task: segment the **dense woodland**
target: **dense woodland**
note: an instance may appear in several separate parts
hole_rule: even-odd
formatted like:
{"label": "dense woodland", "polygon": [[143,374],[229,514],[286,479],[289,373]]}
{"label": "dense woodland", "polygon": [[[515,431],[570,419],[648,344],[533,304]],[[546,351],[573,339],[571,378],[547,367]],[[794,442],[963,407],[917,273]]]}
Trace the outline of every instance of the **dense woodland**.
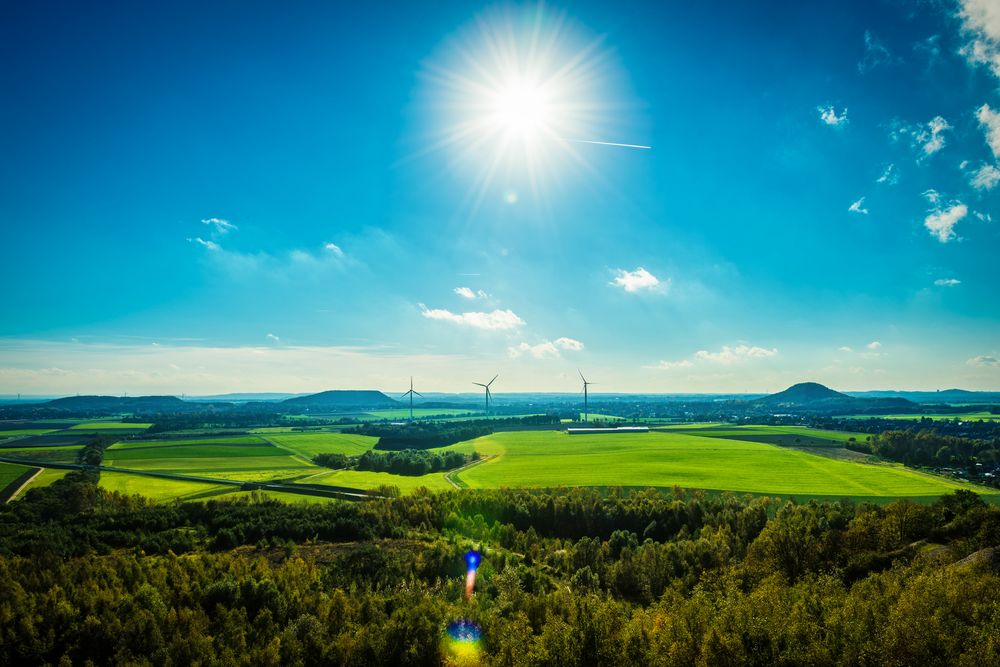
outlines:
{"label": "dense woodland", "polygon": [[[1000,511],[966,491],[926,505],[900,500],[884,507],[675,492],[598,493],[590,490],[419,492],[406,497],[319,505],[290,505],[256,496],[239,501],[156,504],[99,490],[93,473],[78,472],[0,509],[0,664],[271,665],[436,665],[451,658],[443,629],[454,619],[469,619],[482,627],[479,660],[484,665],[875,665],[1000,664]],[[473,602],[462,599],[463,553],[475,545],[485,554]]]}

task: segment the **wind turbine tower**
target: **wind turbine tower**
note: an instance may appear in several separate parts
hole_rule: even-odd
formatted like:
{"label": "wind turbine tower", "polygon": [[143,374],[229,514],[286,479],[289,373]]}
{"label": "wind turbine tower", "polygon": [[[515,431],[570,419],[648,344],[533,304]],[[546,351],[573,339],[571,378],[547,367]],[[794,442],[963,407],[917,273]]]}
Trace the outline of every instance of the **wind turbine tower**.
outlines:
{"label": "wind turbine tower", "polygon": [[410,421],[413,422],[413,396],[415,395],[423,397],[420,393],[415,391],[413,388],[413,379],[411,375],[410,382],[410,390],[402,395],[403,398],[409,396],[409,405]]}
{"label": "wind turbine tower", "polygon": [[489,413],[489,409],[491,394],[490,387],[494,381],[498,378],[498,374],[486,384],[474,382],[473,384],[485,388],[485,414],[487,417]]}
{"label": "wind turbine tower", "polygon": [[587,381],[578,368],[578,372],[583,382],[584,404],[584,421],[585,423],[589,421],[588,396],[588,386],[593,383]]}

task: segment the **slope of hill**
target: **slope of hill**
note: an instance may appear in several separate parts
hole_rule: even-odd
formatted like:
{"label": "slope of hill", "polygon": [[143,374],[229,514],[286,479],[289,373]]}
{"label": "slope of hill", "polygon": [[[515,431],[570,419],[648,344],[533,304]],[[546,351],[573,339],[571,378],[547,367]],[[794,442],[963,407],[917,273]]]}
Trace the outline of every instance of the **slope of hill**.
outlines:
{"label": "slope of hill", "polygon": [[284,407],[307,408],[343,409],[365,409],[395,407],[400,403],[377,390],[330,390],[315,394],[287,399],[280,403]]}
{"label": "slope of hill", "polygon": [[151,396],[129,397],[101,396],[73,396],[56,399],[43,403],[44,407],[68,411],[104,411],[116,413],[121,412],[172,412],[190,410],[191,406],[184,401],[174,396]]}
{"label": "slope of hill", "polygon": [[799,405],[821,401],[850,399],[849,396],[833,390],[821,384],[813,382],[802,382],[794,385],[783,391],[758,399],[758,402],[766,404],[790,404]]}
{"label": "slope of hill", "polygon": [[846,410],[864,413],[891,410],[906,411],[917,406],[914,402],[903,398],[860,398],[841,393],[815,382],[805,382],[794,385],[783,391],[755,400],[755,404],[770,409],[783,407],[814,412],[841,412]]}

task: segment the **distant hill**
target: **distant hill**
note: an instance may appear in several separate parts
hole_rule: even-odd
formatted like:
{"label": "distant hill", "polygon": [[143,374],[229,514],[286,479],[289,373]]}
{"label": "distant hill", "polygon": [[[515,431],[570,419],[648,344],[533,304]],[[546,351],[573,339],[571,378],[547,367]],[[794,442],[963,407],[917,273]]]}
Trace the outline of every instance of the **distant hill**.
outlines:
{"label": "distant hill", "polygon": [[783,391],[758,399],[758,403],[771,404],[804,404],[819,401],[842,399],[850,400],[849,396],[831,389],[821,384],[814,382],[802,382],[794,385]]}
{"label": "distant hill", "polygon": [[858,392],[848,392],[851,396],[859,398],[904,398],[919,403],[1000,403],[1000,392],[990,391],[972,391],[952,388],[936,391],[916,391],[878,390]]}
{"label": "distant hill", "polygon": [[45,407],[68,411],[105,411],[114,413],[121,412],[167,412],[190,410],[190,405],[175,396],[151,396],[129,397],[99,396],[71,396],[52,400],[41,404]]}
{"label": "distant hill", "polygon": [[754,403],[760,406],[770,408],[786,407],[813,412],[827,412],[845,414],[852,412],[869,412],[891,410],[905,411],[917,405],[906,398],[856,397],[841,393],[815,382],[805,382],[796,384],[783,391],[758,399]]}
{"label": "distant hill", "polygon": [[400,403],[379,391],[373,390],[330,390],[315,394],[290,398],[280,402],[283,407],[335,409],[365,409],[398,407]]}

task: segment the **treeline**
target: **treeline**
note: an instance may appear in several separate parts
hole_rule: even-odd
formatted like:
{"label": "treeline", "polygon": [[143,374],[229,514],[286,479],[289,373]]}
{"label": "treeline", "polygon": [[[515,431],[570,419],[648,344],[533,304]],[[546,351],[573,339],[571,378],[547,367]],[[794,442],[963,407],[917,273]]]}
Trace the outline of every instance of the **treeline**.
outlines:
{"label": "treeline", "polygon": [[874,454],[881,457],[911,465],[947,467],[968,467],[980,463],[993,467],[1000,463],[1000,438],[968,438],[941,434],[935,429],[895,429],[872,435],[866,442],[849,443],[848,448]]}
{"label": "treeline", "polygon": [[440,452],[408,449],[383,453],[369,450],[358,456],[349,456],[342,454],[319,454],[312,459],[316,464],[335,469],[351,469],[367,471],[386,472],[402,475],[417,476],[458,468],[472,461],[480,459],[478,453],[467,455],[456,451]]}
{"label": "treeline", "polygon": [[437,448],[484,436],[500,430],[508,430],[523,427],[558,424],[560,419],[554,415],[535,415],[531,416],[446,422],[412,422],[405,424],[367,423],[344,432],[371,436],[380,438],[374,449],[384,451]]}
{"label": "treeline", "polygon": [[[287,505],[257,496],[241,501],[157,505],[97,489],[93,475],[75,473],[0,510],[0,665],[92,664],[415,665],[461,664],[462,654],[485,666],[556,665],[1000,665],[1000,555],[1000,511],[964,490],[927,505],[900,500],[883,507],[846,502],[797,504],[776,499],[656,491],[599,493],[591,490],[421,492],[402,498],[321,505]],[[444,636],[447,623],[466,618],[483,629],[479,645],[456,656]],[[463,601],[464,552],[474,545],[485,554],[472,603]]]}

